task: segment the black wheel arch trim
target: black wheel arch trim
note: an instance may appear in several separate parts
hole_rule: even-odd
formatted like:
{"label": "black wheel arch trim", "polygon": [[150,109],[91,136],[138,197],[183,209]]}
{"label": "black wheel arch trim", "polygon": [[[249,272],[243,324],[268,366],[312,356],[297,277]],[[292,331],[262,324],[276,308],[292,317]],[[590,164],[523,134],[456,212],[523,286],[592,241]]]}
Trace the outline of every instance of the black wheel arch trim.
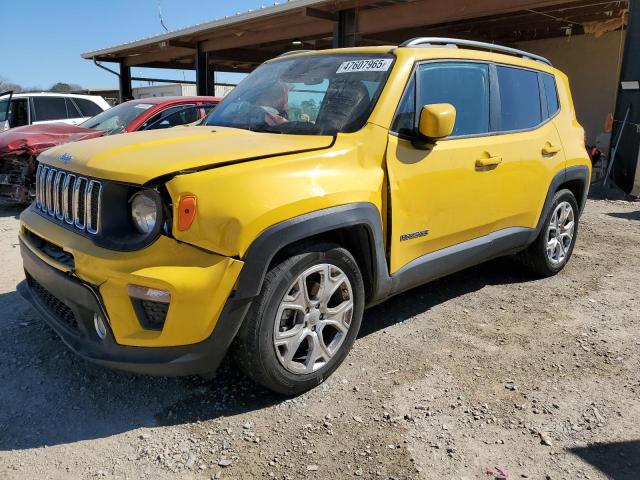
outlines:
{"label": "black wheel arch trim", "polygon": [[552,206],[553,198],[555,194],[562,185],[568,182],[577,180],[583,182],[582,198],[575,198],[578,203],[579,210],[578,214],[581,214],[585,206],[589,190],[590,177],[588,168],[584,165],[568,167],[554,176],[550,183],[543,207],[539,217],[537,225],[529,239],[529,243],[533,243],[544,226],[544,220],[549,213]]}
{"label": "black wheel arch trim", "polygon": [[245,264],[240,274],[234,296],[238,300],[253,298],[259,294],[268,268],[276,254],[289,245],[325,233],[345,228],[361,226],[366,229],[370,244],[372,287],[370,302],[386,297],[391,287],[388,272],[382,229],[382,220],[378,208],[371,203],[359,202],[311,212],[277,224],[265,230],[252,243],[243,258]]}

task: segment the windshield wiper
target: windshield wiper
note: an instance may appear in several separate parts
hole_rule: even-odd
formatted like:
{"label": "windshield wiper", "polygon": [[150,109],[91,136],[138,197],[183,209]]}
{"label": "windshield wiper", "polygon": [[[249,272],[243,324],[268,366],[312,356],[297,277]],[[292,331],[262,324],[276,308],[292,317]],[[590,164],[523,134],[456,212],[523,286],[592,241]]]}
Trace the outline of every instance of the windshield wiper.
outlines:
{"label": "windshield wiper", "polygon": [[247,129],[254,132],[267,133],[272,133],[281,134],[283,133],[281,129],[278,129],[279,126],[272,126],[265,124],[261,124],[263,125],[252,125]]}

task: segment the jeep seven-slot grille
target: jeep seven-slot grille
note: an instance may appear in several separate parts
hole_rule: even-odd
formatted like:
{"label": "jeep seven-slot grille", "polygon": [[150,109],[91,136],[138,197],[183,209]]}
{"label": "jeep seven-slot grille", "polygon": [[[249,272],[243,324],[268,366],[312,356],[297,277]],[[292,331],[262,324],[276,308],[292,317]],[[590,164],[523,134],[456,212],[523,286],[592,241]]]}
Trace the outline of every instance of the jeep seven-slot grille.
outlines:
{"label": "jeep seven-slot grille", "polygon": [[94,235],[100,232],[100,218],[102,186],[101,182],[93,180],[68,172],[43,165],[39,165],[36,174],[36,208],[52,218]]}

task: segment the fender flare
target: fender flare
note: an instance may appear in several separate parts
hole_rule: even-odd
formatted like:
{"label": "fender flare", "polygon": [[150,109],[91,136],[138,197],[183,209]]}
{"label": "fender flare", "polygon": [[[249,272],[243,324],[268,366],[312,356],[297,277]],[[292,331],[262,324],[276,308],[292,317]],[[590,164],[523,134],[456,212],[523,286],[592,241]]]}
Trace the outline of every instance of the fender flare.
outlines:
{"label": "fender flare", "polygon": [[576,198],[579,209],[579,214],[583,211],[586,203],[589,190],[589,179],[590,177],[588,168],[583,165],[578,166],[573,166],[565,169],[554,176],[550,183],[543,207],[536,227],[530,236],[528,244],[532,243],[538,236],[543,227],[544,220],[550,211],[552,205],[553,197],[561,185],[569,181],[580,180],[584,183],[582,198]]}
{"label": "fender flare", "polygon": [[391,286],[385,254],[381,215],[376,206],[366,202],[359,202],[311,212],[279,223],[263,231],[251,244],[244,257],[245,264],[240,274],[234,296],[237,300],[253,298],[259,294],[270,263],[280,250],[290,244],[320,234],[347,227],[361,226],[365,228],[369,237],[373,282],[372,300],[385,297]]}

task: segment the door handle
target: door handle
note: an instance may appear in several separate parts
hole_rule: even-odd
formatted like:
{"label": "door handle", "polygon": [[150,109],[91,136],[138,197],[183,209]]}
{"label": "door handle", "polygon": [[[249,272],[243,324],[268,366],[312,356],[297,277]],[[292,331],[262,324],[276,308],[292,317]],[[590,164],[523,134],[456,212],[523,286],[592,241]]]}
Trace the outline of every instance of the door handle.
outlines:
{"label": "door handle", "polygon": [[542,154],[545,155],[554,155],[560,152],[561,151],[561,147],[549,144],[545,145],[542,149]]}
{"label": "door handle", "polygon": [[479,168],[486,167],[495,166],[499,165],[502,161],[502,157],[500,156],[490,156],[492,157],[481,158],[477,159],[475,165]]}

